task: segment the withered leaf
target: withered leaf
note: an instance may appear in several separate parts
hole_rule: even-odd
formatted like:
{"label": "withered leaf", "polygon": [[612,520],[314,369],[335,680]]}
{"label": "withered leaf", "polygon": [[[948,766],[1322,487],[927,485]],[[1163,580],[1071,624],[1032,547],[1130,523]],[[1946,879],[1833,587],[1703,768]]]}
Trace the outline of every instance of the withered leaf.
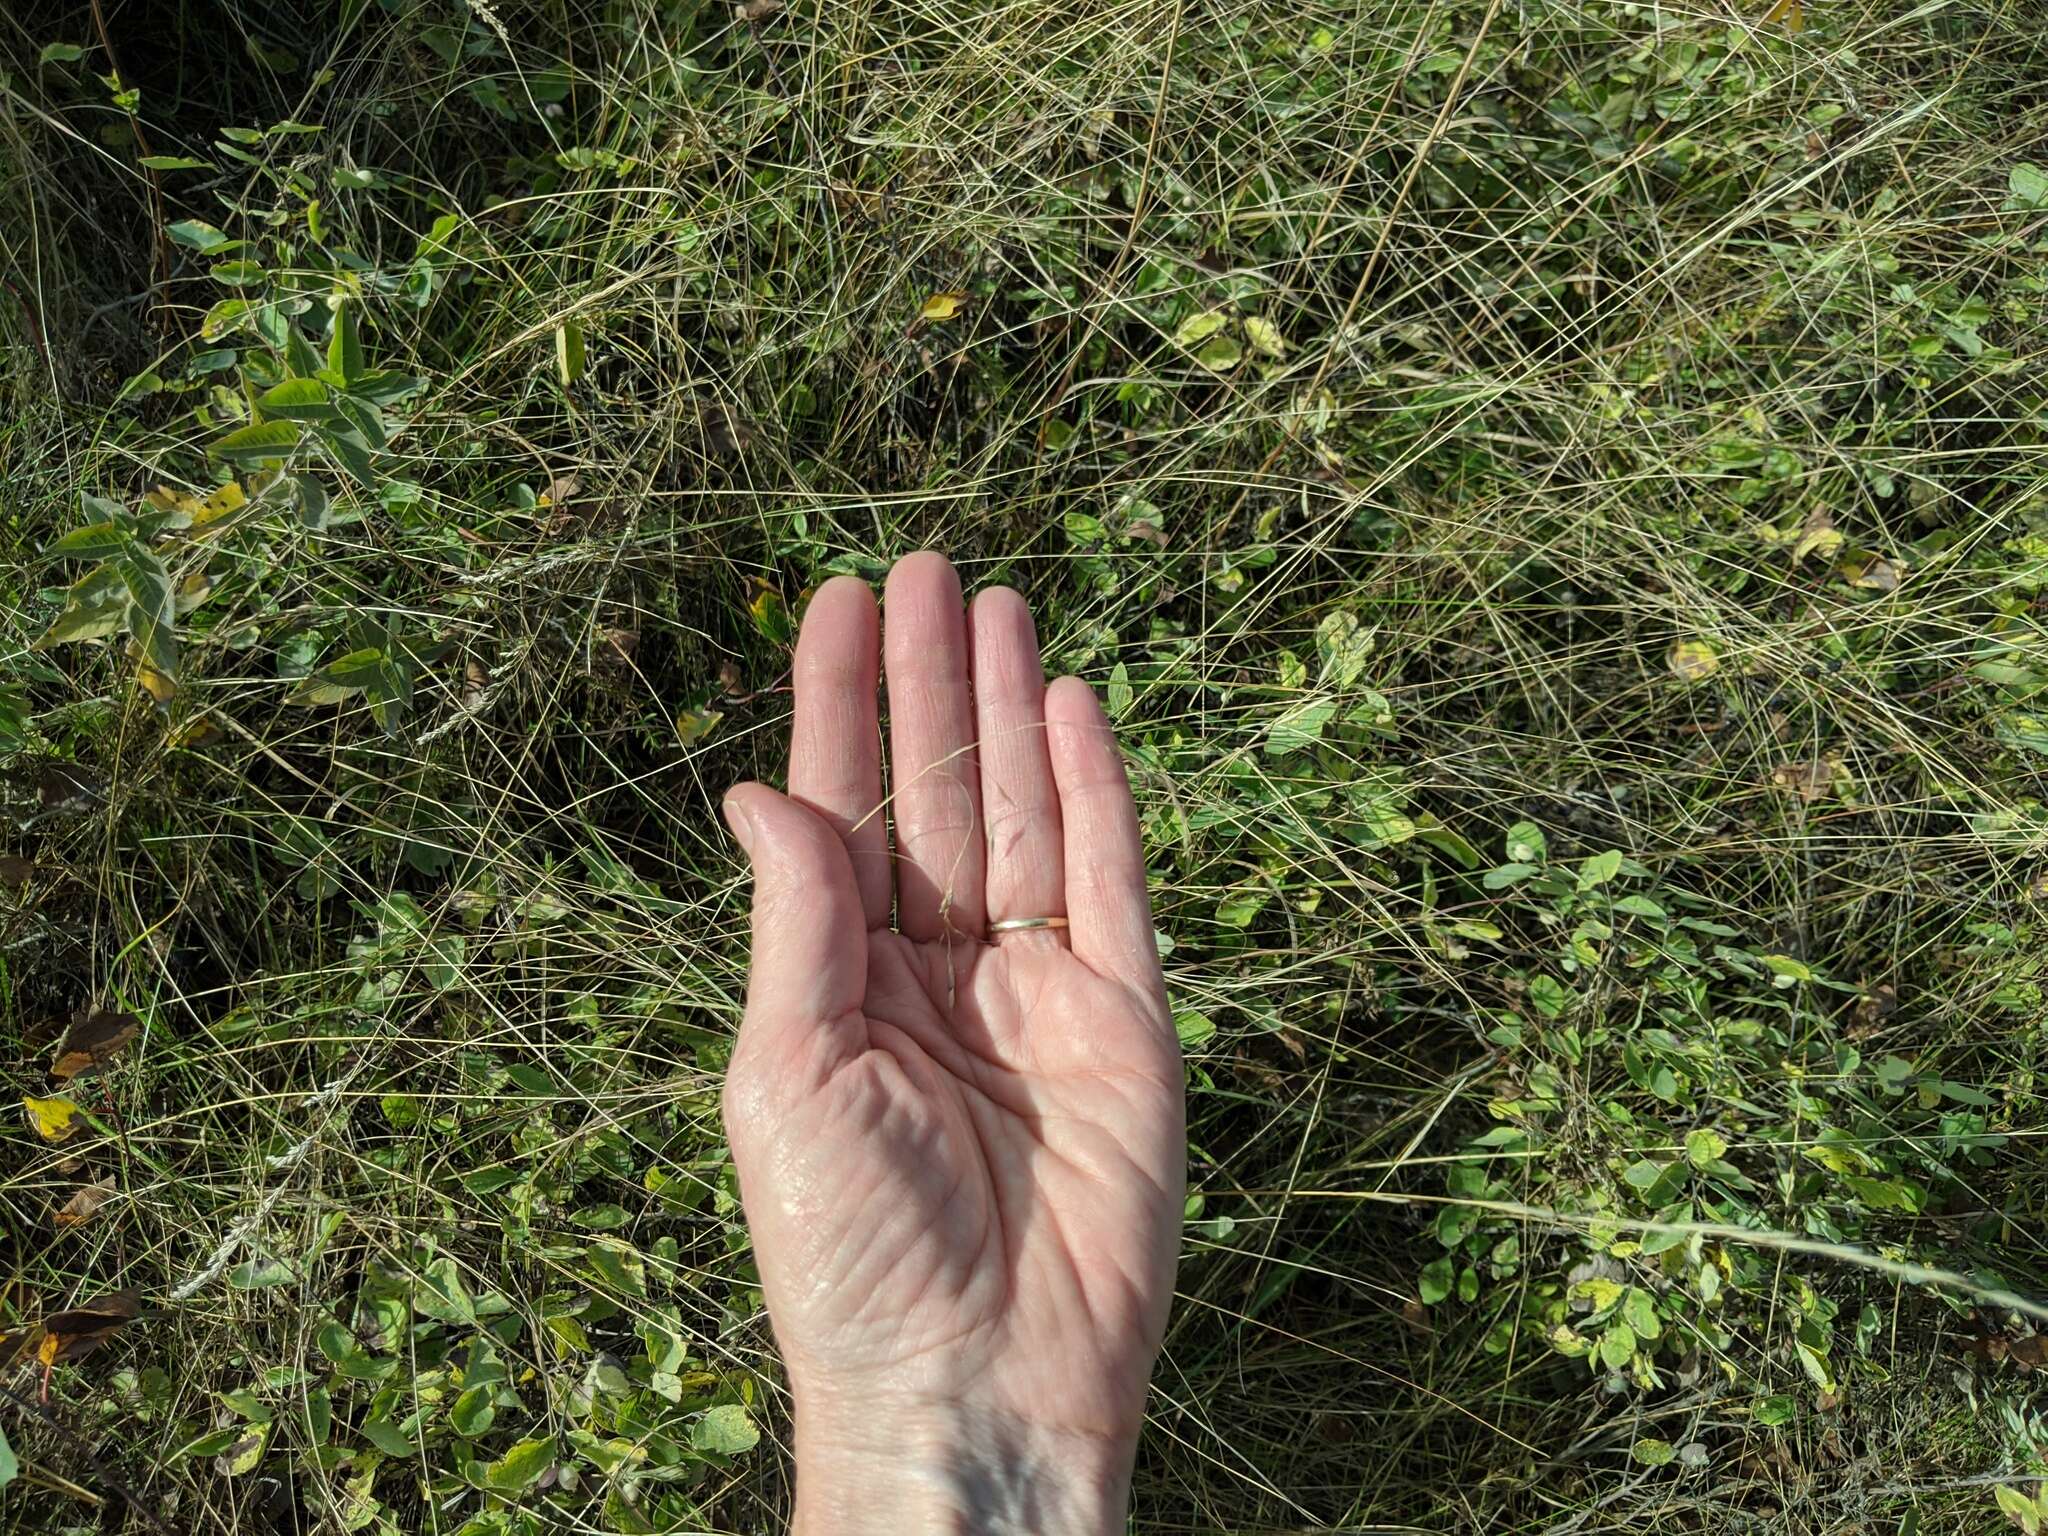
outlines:
{"label": "withered leaf", "polygon": [[45,1366],[81,1358],[93,1352],[141,1313],[140,1294],[130,1289],[108,1293],[85,1305],[51,1314],[42,1320],[43,1335],[37,1347],[37,1356]]}
{"label": "withered leaf", "polygon": [[1796,794],[1802,802],[1812,803],[1832,792],[1840,757],[1831,753],[1817,759],[1783,764],[1772,771],[1770,781],[1773,786]]}
{"label": "withered leaf", "polygon": [[0,887],[19,888],[27,885],[33,875],[36,866],[33,860],[22,856],[9,854],[0,856]]}
{"label": "withered leaf", "polygon": [[54,1080],[67,1081],[103,1067],[122,1052],[141,1033],[142,1023],[135,1015],[94,1006],[75,1013],[50,1070]]}
{"label": "withered leaf", "polygon": [[91,1220],[102,1206],[116,1191],[116,1180],[110,1175],[100,1180],[80,1186],[52,1216],[53,1224],[61,1230],[79,1226]]}

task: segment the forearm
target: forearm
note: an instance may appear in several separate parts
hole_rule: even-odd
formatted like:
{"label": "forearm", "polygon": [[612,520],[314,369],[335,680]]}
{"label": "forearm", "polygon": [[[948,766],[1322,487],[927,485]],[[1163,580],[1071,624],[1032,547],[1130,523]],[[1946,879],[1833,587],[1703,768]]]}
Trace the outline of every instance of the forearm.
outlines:
{"label": "forearm", "polygon": [[1094,1536],[1120,1536],[1125,1530],[1133,1443],[1078,1434],[962,1406],[896,1408],[880,1403],[807,1403],[798,1399],[796,1430],[796,1507],[791,1536]]}

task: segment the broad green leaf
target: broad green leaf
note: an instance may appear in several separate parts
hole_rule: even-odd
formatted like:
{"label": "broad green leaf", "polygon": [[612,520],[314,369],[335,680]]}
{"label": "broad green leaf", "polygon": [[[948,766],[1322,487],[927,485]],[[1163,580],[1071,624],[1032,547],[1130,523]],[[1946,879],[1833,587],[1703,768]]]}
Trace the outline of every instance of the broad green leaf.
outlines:
{"label": "broad green leaf", "polygon": [[555,1440],[545,1438],[522,1440],[481,1470],[482,1485],[499,1493],[521,1493],[533,1485],[558,1458]]}
{"label": "broad green leaf", "polygon": [[1623,859],[1621,851],[1610,849],[1583,860],[1578,871],[1577,887],[1582,892],[1591,890],[1612,880],[1620,871]]}
{"label": "broad green leaf", "polygon": [[173,241],[203,254],[218,250],[234,243],[225,233],[209,223],[194,219],[185,219],[168,224],[166,231]]}
{"label": "broad green leaf", "polygon": [[366,489],[374,491],[380,485],[370,445],[356,433],[327,426],[319,430],[320,440],[351,475]]}
{"label": "broad green leaf", "polygon": [[19,1464],[17,1456],[6,1436],[4,1427],[0,1427],[0,1490],[4,1490],[19,1475]]}
{"label": "broad green leaf", "polygon": [[176,598],[168,575],[156,554],[145,549],[133,548],[115,562],[131,599],[125,620],[137,652],[163,677],[173,679],[177,674],[179,652],[175,634]]}
{"label": "broad green leaf", "polygon": [[211,170],[216,169],[209,162],[189,157],[177,156],[152,155],[141,157],[138,163],[142,168],[161,172],[187,170]]}
{"label": "broad green leaf", "polygon": [[353,386],[365,371],[365,360],[357,328],[354,302],[345,299],[335,304],[328,353],[328,367],[340,380],[344,386]]}
{"label": "broad green leaf", "polygon": [[39,62],[45,64],[56,62],[75,62],[84,57],[87,50],[82,46],[68,43],[54,42],[45,45],[40,51]]}
{"label": "broad green leaf", "polygon": [[1318,653],[1321,659],[1321,685],[1340,690],[1347,689],[1358,683],[1365,673],[1366,665],[1375,645],[1376,631],[1361,624],[1354,612],[1335,610],[1325,615],[1318,623],[1315,638]]}
{"label": "broad green leaf", "polygon": [[217,263],[209,269],[209,277],[225,286],[238,287],[252,287],[261,285],[267,278],[266,270],[260,262],[247,259],[237,259]]}
{"label": "broad green leaf", "polygon": [[1429,1262],[1420,1273],[1418,1287],[1420,1299],[1425,1306],[1433,1306],[1447,1299],[1451,1294],[1455,1280],[1453,1262],[1449,1256],[1444,1256]]}
{"label": "broad green leaf", "polygon": [[1618,1321],[1609,1324],[1602,1334],[1599,1344],[1599,1352],[1602,1362],[1612,1370],[1620,1370],[1629,1364],[1635,1353],[1637,1341],[1634,1331],[1626,1322]]}
{"label": "broad green leaf", "polygon": [[1668,1441],[1658,1438],[1647,1437],[1636,1440],[1631,1449],[1633,1459],[1644,1466],[1661,1467],[1671,1464],[1676,1458],[1676,1450]]}
{"label": "broad green leaf", "polygon": [[240,462],[256,462],[281,459],[297,446],[302,436],[301,428],[289,421],[267,421],[243,426],[211,445],[209,451],[212,456]]}
{"label": "broad green leaf", "polygon": [[125,551],[135,543],[133,528],[125,523],[102,522],[68,532],[47,546],[45,553],[53,556],[76,558],[101,558]]}
{"label": "broad green leaf", "polygon": [[285,380],[267,390],[257,398],[257,405],[267,416],[303,420],[325,420],[336,414],[325,384],[313,377],[293,377]]}
{"label": "broad green leaf", "polygon": [[1242,322],[1242,329],[1247,340],[1256,352],[1272,358],[1284,357],[1290,346],[1276,324],[1263,317],[1257,316],[1246,316]]}
{"label": "broad green leaf", "polygon": [[490,1384],[477,1384],[469,1387],[458,1397],[450,1409],[450,1423],[457,1433],[467,1438],[481,1437],[489,1431],[495,1419],[494,1392]]}
{"label": "broad green leaf", "polygon": [[118,569],[110,562],[96,567],[68,589],[66,606],[35,644],[38,649],[63,642],[103,638],[120,630],[128,602],[127,589]]}
{"label": "broad green leaf", "polygon": [[232,1288],[242,1290],[268,1289],[288,1284],[296,1277],[289,1265],[273,1257],[263,1257],[245,1261],[231,1269],[228,1275],[228,1283]]}
{"label": "broad green leaf", "polygon": [[1264,752],[1277,756],[1311,748],[1318,742],[1337,709],[1337,700],[1324,696],[1316,696],[1298,702],[1274,720],[1268,729]]}
{"label": "broad green leaf", "polygon": [[212,306],[201,323],[201,338],[209,342],[217,341],[241,329],[251,319],[252,307],[247,299],[232,298],[221,301]]}
{"label": "broad green leaf", "polygon": [[362,1434],[378,1449],[387,1455],[402,1459],[410,1459],[418,1454],[419,1448],[415,1441],[388,1418],[369,1418],[362,1425]]}
{"label": "broad green leaf", "polygon": [[735,1403],[709,1408],[691,1429],[691,1444],[694,1448],[726,1455],[739,1454],[751,1449],[759,1442],[760,1434],[744,1407]]}
{"label": "broad green leaf", "polygon": [[2020,208],[2029,210],[2048,207],[2048,169],[2031,163],[2022,163],[2012,167],[2008,174],[2008,187],[2014,201]]}
{"label": "broad green leaf", "polygon": [[1194,353],[1195,360],[1211,372],[1226,372],[1234,368],[1242,361],[1243,353],[1240,344],[1229,335],[1220,333],[1206,340]]}

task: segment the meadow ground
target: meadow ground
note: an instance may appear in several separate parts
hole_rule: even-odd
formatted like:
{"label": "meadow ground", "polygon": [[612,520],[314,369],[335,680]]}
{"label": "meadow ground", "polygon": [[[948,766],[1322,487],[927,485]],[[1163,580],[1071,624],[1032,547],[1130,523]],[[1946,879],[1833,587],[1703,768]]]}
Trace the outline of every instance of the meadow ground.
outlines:
{"label": "meadow ground", "polygon": [[1144,816],[1191,1097],[1191,1195],[1178,1297],[1137,1476],[1134,1531],[2034,1532],[2044,1519],[2044,959],[2048,893],[2048,6],[2016,0],[1744,3],[777,0],[25,0],[0,15],[0,854],[0,1029],[15,1097],[4,1125],[0,1527],[11,1532],[770,1532],[787,1501],[786,1414],[715,1108],[743,978],[745,883],[714,806],[735,777],[780,773],[791,625],[816,582],[931,545],[1037,603],[1052,662],[1096,681],[1122,727]]}

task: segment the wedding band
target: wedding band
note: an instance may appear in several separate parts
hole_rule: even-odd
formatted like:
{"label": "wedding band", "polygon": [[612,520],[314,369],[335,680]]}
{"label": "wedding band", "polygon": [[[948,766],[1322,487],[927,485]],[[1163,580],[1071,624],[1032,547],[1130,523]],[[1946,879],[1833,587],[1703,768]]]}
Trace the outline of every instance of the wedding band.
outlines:
{"label": "wedding band", "polygon": [[1051,929],[1066,929],[1069,925],[1069,919],[1063,916],[1038,916],[1003,920],[989,923],[988,930],[992,935],[1005,933]]}

